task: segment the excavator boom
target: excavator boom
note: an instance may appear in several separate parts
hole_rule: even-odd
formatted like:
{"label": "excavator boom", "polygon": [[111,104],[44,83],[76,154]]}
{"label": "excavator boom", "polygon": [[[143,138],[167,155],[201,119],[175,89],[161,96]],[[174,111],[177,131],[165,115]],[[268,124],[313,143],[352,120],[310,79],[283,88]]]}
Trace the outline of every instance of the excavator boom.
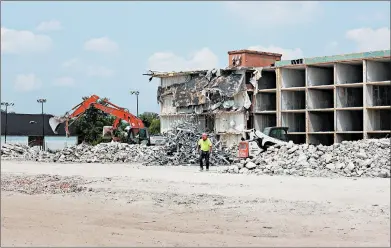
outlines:
{"label": "excavator boom", "polygon": [[125,109],[113,104],[106,99],[103,99],[103,102],[107,104],[107,106],[97,102],[101,98],[97,95],[93,95],[87,98],[81,103],[72,108],[73,112],[69,114],[68,111],[64,116],[60,117],[53,117],[49,119],[49,123],[54,133],[57,133],[58,128],[61,123],[66,123],[65,127],[67,135],[69,135],[69,131],[68,128],[69,124],[69,120],[80,117],[83,113],[92,106],[106,113],[116,117],[112,129],[117,129],[118,125],[119,125],[121,120],[123,120],[130,124],[131,129],[140,129],[145,127],[142,120],[132,114]]}

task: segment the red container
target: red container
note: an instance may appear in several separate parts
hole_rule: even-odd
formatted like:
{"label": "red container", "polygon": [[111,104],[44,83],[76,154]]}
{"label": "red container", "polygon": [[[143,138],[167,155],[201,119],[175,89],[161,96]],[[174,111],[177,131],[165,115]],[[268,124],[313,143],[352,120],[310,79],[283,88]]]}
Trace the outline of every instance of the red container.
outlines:
{"label": "red container", "polygon": [[238,157],[241,158],[248,158],[249,156],[249,143],[246,141],[242,141],[240,142],[239,143],[239,153]]}

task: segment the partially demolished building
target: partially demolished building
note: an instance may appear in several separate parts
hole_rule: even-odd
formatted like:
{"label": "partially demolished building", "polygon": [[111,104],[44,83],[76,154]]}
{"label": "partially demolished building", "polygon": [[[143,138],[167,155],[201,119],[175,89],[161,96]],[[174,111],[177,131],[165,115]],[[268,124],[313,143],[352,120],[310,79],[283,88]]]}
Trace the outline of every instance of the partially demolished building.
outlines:
{"label": "partially demolished building", "polygon": [[302,59],[281,61],[281,54],[245,50],[229,51],[229,67],[221,69],[165,73],[153,72],[147,75],[161,79],[157,97],[161,108],[161,132],[169,131],[176,122],[185,120],[196,122],[201,130],[215,133],[221,142],[229,146],[237,143],[241,138],[246,136],[246,130],[254,128],[261,130],[270,126],[289,126],[289,137],[296,143],[329,144],[346,140],[353,140],[387,136],[391,129],[391,75],[390,50]]}

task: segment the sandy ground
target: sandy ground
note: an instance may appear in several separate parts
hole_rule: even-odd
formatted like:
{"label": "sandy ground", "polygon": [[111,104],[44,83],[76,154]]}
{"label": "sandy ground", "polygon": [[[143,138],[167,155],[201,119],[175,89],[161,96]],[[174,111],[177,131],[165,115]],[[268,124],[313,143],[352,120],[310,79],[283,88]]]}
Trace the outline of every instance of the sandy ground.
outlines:
{"label": "sandy ground", "polygon": [[57,164],[2,161],[1,165],[2,181],[4,176],[30,176],[42,174],[65,176],[82,176],[85,180],[86,191],[80,193],[58,194],[41,194],[31,195],[1,190],[1,246],[7,246],[232,246],[390,246],[390,179],[313,178],[274,176],[236,175],[215,173],[216,167],[209,172],[198,172],[196,167],[145,167],[138,165],[110,164]]}

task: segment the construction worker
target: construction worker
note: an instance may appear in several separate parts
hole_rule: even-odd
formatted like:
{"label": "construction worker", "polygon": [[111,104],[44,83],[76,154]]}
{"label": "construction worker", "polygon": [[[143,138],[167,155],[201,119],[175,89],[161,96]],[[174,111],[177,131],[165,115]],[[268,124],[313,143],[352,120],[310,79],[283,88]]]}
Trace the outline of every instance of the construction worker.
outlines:
{"label": "construction worker", "polygon": [[209,171],[209,162],[210,154],[212,150],[212,144],[206,133],[203,133],[201,138],[198,142],[197,149],[200,154],[200,171],[203,171],[203,159],[205,159],[206,166],[206,170]]}

